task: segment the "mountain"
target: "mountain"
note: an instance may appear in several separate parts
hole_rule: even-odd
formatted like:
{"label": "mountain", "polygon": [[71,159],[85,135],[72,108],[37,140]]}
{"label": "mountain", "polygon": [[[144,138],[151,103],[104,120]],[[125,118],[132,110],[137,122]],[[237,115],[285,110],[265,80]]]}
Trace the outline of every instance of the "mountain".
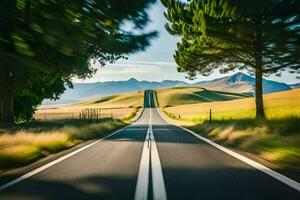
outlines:
{"label": "mountain", "polygon": [[297,83],[289,85],[294,89],[296,88],[300,88],[300,83]]}
{"label": "mountain", "polygon": [[[166,87],[189,86],[199,86],[204,87],[211,90],[218,90],[239,93],[249,93],[253,94],[255,85],[255,78],[252,77],[243,73],[236,73],[236,74],[229,76],[221,78],[208,81],[202,81],[191,84],[187,83],[183,81],[179,81],[165,80],[161,82],[149,81],[139,81],[133,78],[126,81],[111,81],[107,82],[85,83],[74,83],[74,89],[67,89],[58,101],[45,100],[42,104],[61,104],[72,103],[77,102],[82,100],[113,95],[115,94],[148,89],[153,89]],[[264,79],[263,82],[264,94],[269,93],[282,91],[291,89],[291,86],[287,85],[287,84]]]}
{"label": "mountain", "polygon": [[185,86],[190,85],[183,81],[178,81],[166,80],[161,82],[143,81],[139,81],[133,78],[126,81],[111,81],[107,82],[85,83],[74,83],[73,89],[67,89],[63,95],[61,96],[60,100],[55,101],[49,100],[44,100],[43,103],[44,105],[55,104],[64,104],[77,102],[86,99],[108,96],[116,94],[129,92],[134,91],[159,88],[168,87]]}
{"label": "mountain", "polygon": [[[218,90],[231,92],[246,93],[253,93],[254,95],[255,82],[255,78],[253,78],[253,77],[240,72],[233,75],[218,79],[206,82],[202,82],[194,83],[194,85],[197,85],[202,86],[208,89],[214,90]],[[292,88],[287,84],[279,82],[263,79],[263,92],[264,94],[282,91],[289,90]]]}

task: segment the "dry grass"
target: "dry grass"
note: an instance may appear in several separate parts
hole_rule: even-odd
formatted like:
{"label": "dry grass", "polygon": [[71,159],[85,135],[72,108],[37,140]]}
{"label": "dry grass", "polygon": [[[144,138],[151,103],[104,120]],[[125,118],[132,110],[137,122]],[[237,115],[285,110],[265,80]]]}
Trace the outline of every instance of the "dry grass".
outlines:
{"label": "dry grass", "polygon": [[[254,98],[248,98],[229,101],[200,103],[168,107],[163,108],[164,113],[175,121],[188,124],[187,128],[191,129],[196,132],[222,144],[226,145],[252,153],[259,156],[264,159],[274,163],[281,168],[289,168],[300,172],[300,120],[300,89],[293,90],[264,95],[265,108],[267,120],[258,121],[254,119],[255,115],[255,102]],[[207,122],[209,115],[209,109],[212,109],[213,120],[211,124]],[[160,95],[158,97],[160,102]]]}
{"label": "dry grass", "polygon": [[210,138],[219,143],[250,152],[263,158],[275,164],[281,168],[289,168],[295,170],[300,171],[300,150],[299,146],[300,142],[300,123],[299,125],[300,118],[291,118],[287,119],[282,119],[262,121],[252,120],[233,120],[215,121],[211,124],[207,122],[201,123],[194,126],[187,127],[200,134]]}
{"label": "dry grass", "polygon": [[81,142],[96,138],[100,138],[106,135],[110,132],[124,126],[134,118],[141,109],[137,109],[125,116],[124,121],[120,120],[105,119],[99,120],[70,120],[47,122],[32,122],[32,124],[17,125],[14,127],[4,128],[0,129],[0,171],[9,168],[21,166],[32,162],[40,158],[73,146]]}
{"label": "dry grass", "polygon": [[78,119],[81,111],[85,109],[101,109],[100,116],[102,118],[109,118],[111,117],[115,119],[121,119],[125,118],[132,113],[136,111],[136,109],[143,106],[143,92],[139,91],[140,92],[135,92],[127,93],[105,97],[98,99],[89,100],[78,103],[66,105],[58,105],[54,106],[40,107],[36,112],[34,117],[37,119],[44,120],[70,119]]}
{"label": "dry grass", "polygon": [[[179,118],[180,115],[181,120],[192,121],[196,123],[203,121],[208,119],[209,115],[209,109],[212,109],[213,119],[219,120],[234,119],[247,119],[255,117],[255,102],[254,98],[244,98],[246,99],[241,99],[229,101],[202,103],[190,104],[163,108],[167,113],[174,118]],[[300,116],[300,105],[299,101],[300,97],[300,89],[293,90],[276,93],[264,95],[265,109],[266,115],[268,119],[280,119],[293,116]],[[160,102],[160,97],[158,92],[158,97]]]}

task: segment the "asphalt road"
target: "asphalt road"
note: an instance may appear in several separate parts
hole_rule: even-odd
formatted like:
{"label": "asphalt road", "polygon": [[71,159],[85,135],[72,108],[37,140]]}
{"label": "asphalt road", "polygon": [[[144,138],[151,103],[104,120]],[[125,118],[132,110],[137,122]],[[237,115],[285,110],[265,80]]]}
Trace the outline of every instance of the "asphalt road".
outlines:
{"label": "asphalt road", "polygon": [[104,140],[100,141],[81,151],[31,176],[4,189],[0,193],[0,200],[11,200],[28,199],[33,200],[86,199],[90,200],[97,199],[162,199],[236,199],[240,200],[245,199],[253,200],[258,199],[268,200],[283,199],[300,199],[300,192],[284,183],[207,143],[203,141],[186,131],[176,126],[166,123],[155,108],[156,103],[153,91],[145,91],[145,108],[143,114],[136,122]]}

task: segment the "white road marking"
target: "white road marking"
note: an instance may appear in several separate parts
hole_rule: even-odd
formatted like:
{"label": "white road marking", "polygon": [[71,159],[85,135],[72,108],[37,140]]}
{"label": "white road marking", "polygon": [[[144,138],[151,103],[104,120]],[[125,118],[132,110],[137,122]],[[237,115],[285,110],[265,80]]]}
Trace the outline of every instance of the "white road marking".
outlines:
{"label": "white road marking", "polygon": [[[135,195],[134,200],[148,200],[149,178],[149,169],[151,164],[152,179],[153,195],[153,200],[167,200],[167,197],[162,170],[158,152],[153,133],[152,124],[152,116],[151,99],[149,93],[149,104],[150,108],[148,109],[150,113],[149,114],[149,126],[147,134],[145,139],[139,170],[137,183],[135,191]],[[150,161],[151,158],[151,163]]]}
{"label": "white road marking", "polygon": [[[226,153],[243,162],[249,165],[266,174],[289,186],[289,187],[293,188],[298,191],[300,191],[300,183],[269,168],[259,163],[239,154],[214,142],[206,138],[199,135],[194,132],[183,127],[179,126],[175,124],[171,124],[182,129],[188,132],[196,137],[201,140],[213,146]],[[164,121],[170,124],[166,118],[162,115],[158,109],[156,109],[159,114]]]}
{"label": "white road marking", "polygon": [[134,199],[137,200],[147,200],[148,198],[149,177],[149,173],[150,157],[150,150],[148,142],[149,134],[150,134],[149,127],[148,130],[144,143],[141,159],[139,169],[137,183],[135,191],[135,195]]}
{"label": "white road marking", "polygon": [[159,157],[159,156],[152,129],[152,125],[150,130],[151,146],[151,167],[152,173],[153,199],[156,200],[165,200],[168,198],[167,197],[164,180],[162,170],[161,163]]}
{"label": "white road marking", "polygon": [[[150,131],[151,145],[151,163],[152,177],[153,195],[153,199],[156,200],[165,200],[168,198],[167,197],[164,180],[162,170],[161,163],[160,161],[158,152],[153,133],[152,126],[152,108],[150,108],[150,116],[149,125]],[[150,96],[149,94],[149,100],[151,106],[151,101]]]}
{"label": "white road marking", "polygon": [[107,136],[92,143],[81,148],[66,155],[53,161],[46,164],[27,173],[13,180],[8,182],[5,184],[0,186],[0,192],[8,188],[33,176],[39,173],[56,164],[84,150],[89,148],[94,145],[111,136],[114,135],[128,127],[125,127]]}

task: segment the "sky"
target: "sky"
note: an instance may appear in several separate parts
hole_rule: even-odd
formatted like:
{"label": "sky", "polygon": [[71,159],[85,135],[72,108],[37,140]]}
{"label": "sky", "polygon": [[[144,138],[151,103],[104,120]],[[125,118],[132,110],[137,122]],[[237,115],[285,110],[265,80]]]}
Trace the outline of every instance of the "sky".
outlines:
{"label": "sky", "polygon": [[[180,39],[171,35],[165,30],[164,26],[167,21],[163,15],[165,9],[159,0],[149,8],[149,14],[151,21],[146,28],[145,31],[157,30],[159,34],[157,38],[153,40],[151,46],[144,51],[128,56],[128,60],[120,60],[113,64],[108,64],[102,67],[97,63],[92,65],[98,69],[98,71],[91,79],[82,80],[74,79],[74,82],[82,83],[83,82],[87,83],[96,82],[112,81],[127,80],[131,78],[134,78],[138,80],[159,81],[166,80],[179,80],[189,82],[189,83],[198,81],[209,80],[226,76],[236,73],[238,71],[225,74],[221,74],[217,71],[208,77],[198,75],[196,79],[192,81],[185,78],[186,74],[177,72],[177,66],[173,59],[173,54],[176,48],[176,44]],[[295,78],[295,75],[287,73],[283,73],[281,77],[272,76],[266,77],[269,79],[282,82],[291,83],[300,82],[300,80]]]}

